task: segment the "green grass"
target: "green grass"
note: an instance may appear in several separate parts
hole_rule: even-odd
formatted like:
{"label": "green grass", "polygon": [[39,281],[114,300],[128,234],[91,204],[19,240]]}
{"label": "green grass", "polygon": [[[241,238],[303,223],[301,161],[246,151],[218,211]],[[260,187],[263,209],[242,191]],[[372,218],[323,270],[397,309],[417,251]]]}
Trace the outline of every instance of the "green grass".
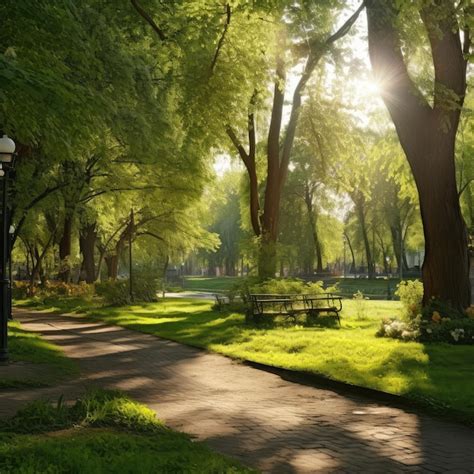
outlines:
{"label": "green grass", "polygon": [[52,385],[57,383],[64,379],[74,376],[78,374],[78,367],[72,359],[67,358],[58,346],[44,340],[40,335],[26,331],[22,329],[20,323],[14,321],[9,323],[9,354],[11,362],[24,362],[34,364],[16,365],[14,364],[9,367],[0,368],[0,388],[15,387],[38,387]]}
{"label": "green grass", "polygon": [[217,291],[222,291],[229,290],[236,283],[242,279],[239,277],[185,277],[184,287],[186,290],[197,291],[208,291],[212,292]]}
{"label": "green grass", "polygon": [[401,308],[399,301],[364,301],[366,315],[361,318],[357,316],[356,301],[345,300],[342,315],[342,327],[324,327],[282,326],[262,328],[245,326],[243,314],[233,313],[219,313],[212,309],[212,302],[204,300],[178,299],[167,299],[158,303],[112,308],[88,308],[66,300],[59,300],[49,309],[61,311],[81,311],[95,319],[207,349],[233,357],[290,369],[321,374],[332,379],[408,397],[432,408],[459,413],[470,420],[474,420],[474,346],[457,346],[445,344],[426,344],[374,337],[381,319],[385,317],[399,316]]}
{"label": "green grass", "polygon": [[388,290],[388,286],[390,289],[390,294],[393,299],[394,295],[394,292],[400,280],[392,277],[389,281],[381,278],[376,279],[356,278],[334,278],[325,281],[325,285],[332,285],[336,283],[338,284],[339,292],[343,296],[351,298],[358,291],[360,291],[366,295],[383,298],[387,298]]}
{"label": "green grass", "polygon": [[54,405],[43,402],[35,402],[21,411],[13,418],[2,423],[0,431],[0,473],[34,473],[38,472],[59,473],[154,473],[158,472],[181,473],[236,473],[253,472],[234,461],[213,452],[203,443],[192,442],[187,435],[173,431],[164,426],[150,409],[133,401],[119,392],[92,392],[70,407],[60,402]]}

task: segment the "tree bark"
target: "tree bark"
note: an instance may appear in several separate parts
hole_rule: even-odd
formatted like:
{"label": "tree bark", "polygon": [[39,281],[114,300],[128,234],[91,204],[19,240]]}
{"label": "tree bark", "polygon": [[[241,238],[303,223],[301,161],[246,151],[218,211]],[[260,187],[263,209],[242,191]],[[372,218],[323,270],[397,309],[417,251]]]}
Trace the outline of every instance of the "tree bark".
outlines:
{"label": "tree bark", "polygon": [[71,277],[71,266],[70,262],[71,254],[72,230],[72,225],[73,223],[72,216],[66,215],[64,219],[63,229],[63,233],[60,241],[59,246],[60,268],[58,276],[61,281],[68,283]]}
{"label": "tree bark", "polygon": [[365,211],[365,198],[363,194],[359,191],[352,192],[352,197],[355,207],[356,212],[360,226],[361,231],[363,240],[367,263],[368,277],[371,278],[375,278],[375,267],[371,250],[368,233]]}
{"label": "tree bark", "polygon": [[[433,108],[429,105],[409,76],[401,49],[399,36],[395,26],[397,12],[389,0],[367,0],[369,49],[370,57],[375,75],[382,83],[382,97],[394,123],[400,141],[413,173],[418,191],[425,241],[425,257],[422,268],[424,291],[423,305],[427,305],[432,298],[439,299],[461,310],[470,305],[471,295],[467,230],[461,212],[456,183],[454,156],[456,134],[466,88],[466,60],[462,53],[469,53],[469,34],[465,35],[467,43],[462,47],[453,3],[445,2],[426,3],[420,14],[429,36],[435,73],[434,98]],[[456,106],[446,107],[446,92],[455,93]]]}
{"label": "tree bark", "polygon": [[118,255],[114,254],[110,255],[106,255],[105,259],[107,269],[107,273],[108,279],[115,281],[117,279],[118,273]]}
{"label": "tree bark", "polygon": [[96,275],[95,260],[94,256],[95,252],[95,245],[97,237],[96,224],[92,223],[85,226],[80,230],[80,235],[79,239],[80,249],[83,259],[82,263],[83,277],[86,283],[92,284],[96,279]]}
{"label": "tree bark", "polygon": [[304,199],[308,213],[308,217],[311,229],[314,244],[315,248],[316,258],[316,269],[317,273],[323,273],[322,250],[320,241],[317,229],[317,217],[314,211],[313,198],[311,190],[306,185]]}

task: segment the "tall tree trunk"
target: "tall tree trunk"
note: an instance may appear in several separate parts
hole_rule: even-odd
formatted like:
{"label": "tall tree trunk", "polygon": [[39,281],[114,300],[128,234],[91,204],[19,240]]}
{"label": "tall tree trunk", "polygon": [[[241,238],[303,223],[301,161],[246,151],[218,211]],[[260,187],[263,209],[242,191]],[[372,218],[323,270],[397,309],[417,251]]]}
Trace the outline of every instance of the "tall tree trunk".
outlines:
{"label": "tall tree trunk", "polygon": [[115,281],[117,279],[118,273],[118,255],[114,254],[110,255],[106,255],[105,259],[107,269],[107,273],[108,279]]}
{"label": "tall tree trunk", "polygon": [[313,197],[311,192],[307,186],[305,192],[304,200],[306,205],[312,235],[315,248],[316,258],[316,270],[319,274],[323,272],[322,254],[322,250],[317,228],[317,216],[314,211],[313,201]]}
{"label": "tall tree trunk", "polygon": [[351,266],[349,272],[350,273],[355,274],[356,272],[356,264],[355,255],[351,241],[347,233],[344,233],[345,236],[348,244],[351,256]]}
{"label": "tall tree trunk", "polygon": [[[454,2],[428,2],[423,4],[420,14],[429,38],[435,74],[433,107],[428,103],[411,79],[401,50],[399,34],[396,28],[397,12],[390,0],[366,0],[368,23],[369,53],[375,75],[383,84],[382,97],[395,125],[399,139],[412,170],[418,191],[425,241],[425,257],[422,268],[424,291],[423,305],[427,305],[432,298],[439,299],[461,310],[470,305],[471,295],[467,230],[461,212],[456,183],[454,156],[456,134],[466,89],[466,69],[470,46],[470,36],[465,34],[465,45],[461,43]],[[457,105],[446,106],[447,93]]]}
{"label": "tall tree trunk", "polygon": [[394,226],[394,225],[390,225],[390,230],[392,242],[393,249],[398,269],[402,264],[402,260],[400,250],[401,250],[400,239],[400,229]]}
{"label": "tall tree trunk", "polygon": [[60,280],[66,283],[70,281],[71,275],[71,265],[70,261],[71,255],[72,229],[73,220],[71,215],[66,215],[64,219],[63,232],[59,245],[60,269],[58,276]]}
{"label": "tall tree trunk", "polygon": [[95,245],[97,237],[96,224],[92,223],[81,228],[79,240],[81,253],[83,257],[82,268],[85,282],[90,284],[94,282],[96,278],[95,260],[94,256],[95,250]]}
{"label": "tall tree trunk", "polygon": [[353,197],[353,199],[361,230],[365,251],[367,261],[368,277],[371,278],[375,278],[375,267],[371,250],[368,233],[365,214],[365,200],[363,196],[359,191],[356,196]]}

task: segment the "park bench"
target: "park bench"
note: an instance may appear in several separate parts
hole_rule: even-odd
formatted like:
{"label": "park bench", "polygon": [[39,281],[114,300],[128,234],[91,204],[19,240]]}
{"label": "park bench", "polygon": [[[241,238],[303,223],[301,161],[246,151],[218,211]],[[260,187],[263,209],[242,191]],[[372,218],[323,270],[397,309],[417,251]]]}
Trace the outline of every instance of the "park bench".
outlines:
{"label": "park bench", "polygon": [[339,313],[342,309],[342,301],[341,297],[328,293],[320,295],[288,294],[287,295],[275,294],[249,294],[249,306],[247,314],[247,320],[260,321],[265,317],[272,317],[281,316],[287,318],[291,318],[296,322],[298,315],[305,314],[310,317],[316,317],[321,313],[327,313],[336,317],[340,325],[340,320]]}
{"label": "park bench", "polygon": [[327,313],[334,316],[337,320],[340,326],[340,318],[339,313],[342,309],[342,297],[329,293],[319,295],[303,295],[304,300],[307,311],[308,316],[317,317],[321,313]]}
{"label": "park bench", "polygon": [[230,303],[230,298],[224,295],[215,293],[214,295],[216,303],[216,306],[219,311],[223,309],[224,307]]}
{"label": "park bench", "polygon": [[223,294],[221,294],[215,293],[214,295],[216,308],[220,311],[232,303],[247,303],[246,299],[239,296],[238,295],[233,297],[232,298]]}

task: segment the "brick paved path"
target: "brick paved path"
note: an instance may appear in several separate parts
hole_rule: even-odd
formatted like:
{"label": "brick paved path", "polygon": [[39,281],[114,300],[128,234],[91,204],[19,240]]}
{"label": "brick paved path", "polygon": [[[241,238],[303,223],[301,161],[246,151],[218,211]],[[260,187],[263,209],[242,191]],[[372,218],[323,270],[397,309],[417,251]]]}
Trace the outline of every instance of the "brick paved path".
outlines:
{"label": "brick paved path", "polygon": [[0,412],[10,412],[33,396],[57,396],[59,392],[69,396],[82,392],[86,384],[122,389],[141,402],[148,404],[172,427],[189,433],[206,442],[217,451],[236,457],[248,465],[273,473],[320,472],[474,472],[474,430],[463,426],[408,412],[356,396],[342,396],[333,392],[284,381],[279,376],[240,364],[224,357],[121,328],[86,322],[78,318],[22,312],[16,314],[28,330],[39,331],[48,339],[62,346],[68,356],[78,360],[82,369],[82,379],[60,387],[20,392],[0,391]]}

